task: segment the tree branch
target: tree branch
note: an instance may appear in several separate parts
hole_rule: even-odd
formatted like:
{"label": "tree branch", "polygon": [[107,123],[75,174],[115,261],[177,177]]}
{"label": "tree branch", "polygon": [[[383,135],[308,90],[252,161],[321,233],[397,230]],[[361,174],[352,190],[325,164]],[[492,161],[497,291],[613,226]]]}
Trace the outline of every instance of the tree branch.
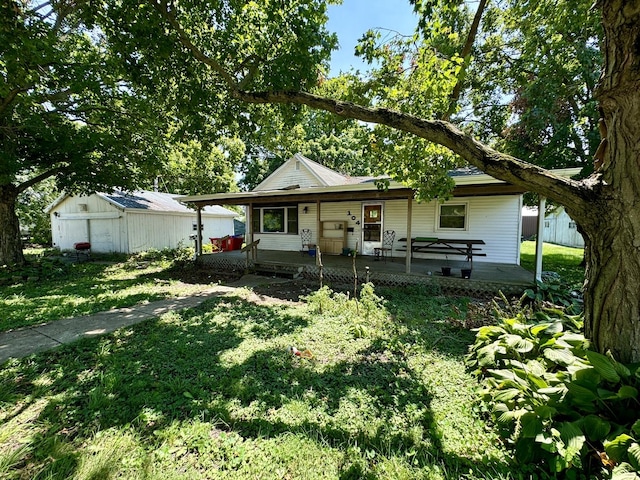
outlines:
{"label": "tree branch", "polygon": [[449,121],[451,116],[454,112],[460,96],[470,61],[472,48],[476,38],[481,18],[484,12],[487,0],[480,0],[479,4],[470,28],[465,44],[460,55],[463,60],[463,64],[458,76],[456,84],[450,96],[449,106],[447,112],[443,115],[442,120]]}
{"label": "tree branch", "polygon": [[476,167],[496,178],[536,192],[562,203],[573,210],[579,210],[589,198],[591,190],[580,182],[557,176],[542,168],[494,150],[469,136],[450,123],[438,120],[427,120],[393,110],[381,108],[371,108],[319,96],[303,92],[290,91],[270,92],[252,92],[236,91],[231,94],[245,102],[258,104],[271,103],[307,105],[312,108],[324,110],[342,117],[383,125],[412,134],[424,139],[446,147]]}
{"label": "tree branch", "polygon": [[211,68],[222,77],[226,84],[232,89],[237,89],[237,84],[234,78],[215,60],[204,53],[196,46],[193,43],[173,14],[169,10],[165,1],[159,0],[150,0],[151,4],[162,17],[168,22],[178,35],[181,44],[191,52],[196,59],[205,64]]}
{"label": "tree branch", "polygon": [[17,186],[17,192],[20,193],[37,184],[46,179],[66,170],[66,167],[57,167],[52,169],[51,169],[44,172],[24,182]]}

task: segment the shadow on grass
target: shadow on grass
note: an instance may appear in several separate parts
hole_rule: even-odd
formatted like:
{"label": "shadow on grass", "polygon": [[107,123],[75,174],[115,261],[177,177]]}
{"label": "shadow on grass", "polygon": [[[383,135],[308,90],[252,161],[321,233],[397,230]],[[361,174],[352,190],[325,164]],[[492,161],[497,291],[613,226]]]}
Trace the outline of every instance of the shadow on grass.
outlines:
{"label": "shadow on grass", "polygon": [[118,270],[125,275],[119,277],[115,276],[112,265],[87,263],[68,265],[66,270],[57,277],[45,280],[29,281],[14,285],[0,287],[0,298],[11,300],[13,296],[19,301],[5,302],[0,307],[0,331],[6,331],[17,328],[35,325],[67,317],[85,315],[120,307],[128,307],[144,301],[153,301],[163,299],[168,296],[166,285],[171,276],[164,270],[150,272],[145,270],[137,269],[135,265],[117,266]]}
{"label": "shadow on grass", "polygon": [[[5,393],[0,400],[5,406],[19,406],[20,411],[45,398],[46,402],[34,423],[45,426],[30,443],[30,455],[18,468],[37,463],[41,477],[65,478],[73,475],[79,465],[77,447],[97,432],[113,427],[131,427],[150,452],[159,447],[157,432],[177,422],[201,419],[250,439],[273,438],[286,433],[304,436],[343,451],[356,444],[363,452],[412,458],[412,466],[419,467],[440,463],[457,470],[461,466],[479,476],[491,476],[497,465],[484,465],[445,451],[430,406],[434,395],[409,363],[403,347],[410,342],[442,349],[439,353],[459,357],[465,352],[456,342],[437,342],[444,331],[435,327],[409,329],[397,337],[377,336],[352,355],[321,361],[304,361],[287,354],[286,342],[314,324],[313,317],[279,306],[255,305],[235,296],[215,299],[182,314],[143,323],[98,339],[88,339],[52,352],[11,364],[0,376],[0,387]],[[341,478],[367,478],[367,466],[357,462],[344,466]],[[292,414],[294,402],[304,413]]]}

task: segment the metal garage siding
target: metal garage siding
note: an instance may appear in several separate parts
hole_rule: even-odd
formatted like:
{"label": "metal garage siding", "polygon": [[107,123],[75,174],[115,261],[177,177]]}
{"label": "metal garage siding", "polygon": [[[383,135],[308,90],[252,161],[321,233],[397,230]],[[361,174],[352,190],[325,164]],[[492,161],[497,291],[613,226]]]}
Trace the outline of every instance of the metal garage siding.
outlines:
{"label": "metal garage siding", "polygon": [[151,212],[140,213],[129,210],[127,217],[129,240],[130,253],[134,253],[151,249],[156,249],[160,250],[169,248],[172,249],[181,246],[190,246],[193,242],[188,238],[192,232],[193,218],[190,216],[186,216],[164,212],[158,213],[149,213]]}

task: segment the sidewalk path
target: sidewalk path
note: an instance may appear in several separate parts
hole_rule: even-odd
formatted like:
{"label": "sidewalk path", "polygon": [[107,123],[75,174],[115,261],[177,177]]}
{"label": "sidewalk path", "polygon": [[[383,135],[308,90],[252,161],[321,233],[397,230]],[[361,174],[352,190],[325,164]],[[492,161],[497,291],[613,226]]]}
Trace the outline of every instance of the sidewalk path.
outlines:
{"label": "sidewalk path", "polygon": [[167,312],[195,307],[211,297],[231,293],[239,287],[249,287],[281,280],[247,275],[227,286],[216,285],[190,296],[173,298],[135,305],[131,307],[115,309],[84,316],[64,319],[40,325],[23,328],[8,332],[0,332],[0,365],[10,358],[19,358],[51,349],[61,345],[70,343],[84,337],[91,337],[110,332],[122,327],[132,325],[151,318],[157,317]]}

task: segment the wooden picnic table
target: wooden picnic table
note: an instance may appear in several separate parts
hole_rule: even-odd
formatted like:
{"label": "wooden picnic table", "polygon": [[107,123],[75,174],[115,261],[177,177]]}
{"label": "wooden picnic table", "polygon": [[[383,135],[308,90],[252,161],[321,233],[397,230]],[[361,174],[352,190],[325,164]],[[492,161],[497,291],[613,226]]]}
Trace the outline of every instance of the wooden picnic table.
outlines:
{"label": "wooden picnic table", "polygon": [[[481,253],[481,249],[476,245],[485,245],[484,240],[472,239],[454,239],[431,237],[412,237],[411,242],[410,255],[412,256],[414,252],[419,253],[430,253],[448,255],[463,255],[467,261],[473,262],[473,256],[486,256],[486,253]],[[401,238],[397,241],[407,243],[407,238]],[[407,251],[406,247],[398,250]]]}

